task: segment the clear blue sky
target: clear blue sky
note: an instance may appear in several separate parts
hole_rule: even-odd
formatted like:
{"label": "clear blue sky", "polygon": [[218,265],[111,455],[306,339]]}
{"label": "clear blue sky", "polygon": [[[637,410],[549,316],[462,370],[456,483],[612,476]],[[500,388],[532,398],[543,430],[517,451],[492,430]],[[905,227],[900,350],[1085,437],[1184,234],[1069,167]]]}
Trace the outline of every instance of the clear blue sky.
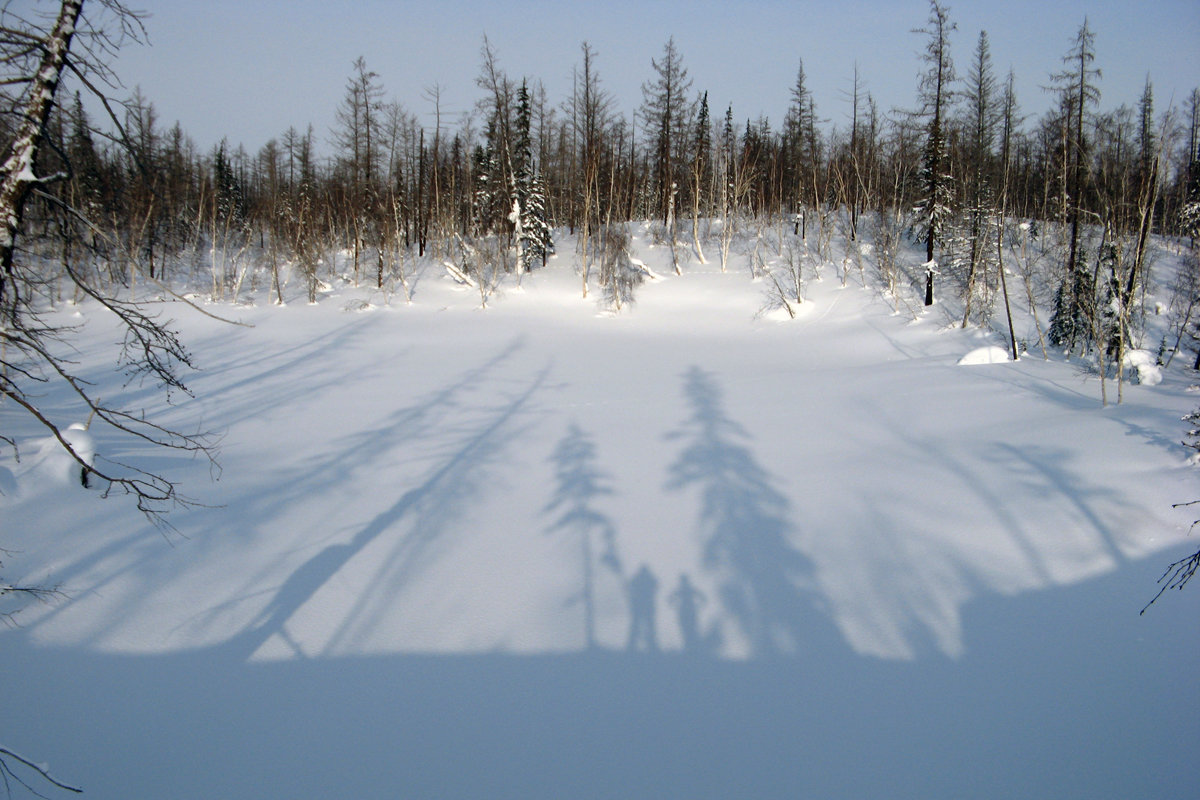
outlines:
{"label": "clear blue sky", "polygon": [[[673,35],[697,91],[708,90],[714,118],[732,101],[737,119],[766,115],[776,127],[782,119],[801,57],[820,117],[846,125],[854,68],[882,110],[914,105],[923,38],[910,31],[927,23],[928,0],[867,0],[703,2],[610,0],[603,4],[469,0],[410,2],[311,0],[144,0],[151,46],[125,49],[116,67],[128,87],[140,86],[166,126],[178,121],[203,149],[225,137],[253,152],[293,124],[301,130],[311,122],[319,138],[326,141],[354,59],[361,55],[379,76],[388,96],[429,120],[423,89],[439,83],[445,112],[467,111],[482,94],[475,84],[485,33],[510,77],[541,78],[555,106],[570,94],[572,68],[580,63],[580,43],[587,39],[596,53],[602,85],[616,97],[618,109],[627,115],[641,103],[641,84],[652,77],[651,61]],[[946,3],[958,30],[952,36],[952,54],[960,74],[964,73],[980,30],[987,29],[997,76],[1015,70],[1019,100],[1024,112],[1040,114],[1050,102],[1045,87],[1086,17],[1095,35],[1103,109],[1138,102],[1147,74],[1153,82],[1158,111],[1200,85],[1200,2],[1193,0],[1124,1],[964,0]]]}

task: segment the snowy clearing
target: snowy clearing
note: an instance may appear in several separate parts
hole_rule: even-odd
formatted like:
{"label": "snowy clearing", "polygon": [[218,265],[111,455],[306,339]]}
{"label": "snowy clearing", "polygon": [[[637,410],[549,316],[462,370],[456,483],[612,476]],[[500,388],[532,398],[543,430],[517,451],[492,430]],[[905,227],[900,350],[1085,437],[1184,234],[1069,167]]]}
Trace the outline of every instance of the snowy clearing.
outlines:
{"label": "snowy clearing", "polygon": [[[431,797],[1155,797],[1190,786],[1198,744],[1199,590],[1171,593],[1140,617],[1164,566],[1187,551],[1196,489],[1179,419],[1197,404],[1184,358],[1167,370],[1137,359],[1121,406],[1100,407],[1098,380],[1075,364],[1027,355],[1012,363],[999,335],[949,325],[956,316],[941,306],[908,315],[873,289],[812,277],[799,316],[762,313],[765,287],[740,268],[692,264],[674,276],[667,253],[636,236],[634,252],[655,276],[621,314],[602,313],[565,256],[501,289],[481,310],[479,293],[432,263],[418,277],[412,305],[343,285],[312,306],[294,291],[288,306],[219,307],[254,328],[228,326],[167,302],[203,370],[189,380],[196,398],[170,407],[109,371],[110,332],[90,305],[63,309],[90,322],[79,365],[106,398],[124,391],[168,423],[223,433],[220,480],[211,483],[208,465],[74,431],[99,458],[142,459],[185,480],[184,492],[208,506],[175,515],[167,542],[126,502],[83,487],[22,417],[0,410],[28,457],[0,461],[0,503],[10,577],[61,586],[67,596],[21,612],[18,627],[0,631],[0,718],[11,749],[46,761],[90,798]],[[64,423],[85,420],[65,395],[45,398]],[[628,591],[641,567],[656,581],[648,595]],[[627,650],[632,627],[658,648]]]}

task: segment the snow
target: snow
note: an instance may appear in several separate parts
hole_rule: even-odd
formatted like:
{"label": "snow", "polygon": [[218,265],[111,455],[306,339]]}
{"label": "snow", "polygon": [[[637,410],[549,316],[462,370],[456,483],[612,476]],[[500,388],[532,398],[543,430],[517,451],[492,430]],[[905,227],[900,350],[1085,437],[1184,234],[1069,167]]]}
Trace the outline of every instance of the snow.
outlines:
{"label": "snow", "polygon": [[1123,363],[1126,368],[1134,370],[1137,376],[1137,382],[1147,386],[1155,386],[1162,382],[1163,378],[1162,369],[1157,363],[1155,354],[1147,350],[1138,349],[1127,352],[1124,357]]}
{"label": "snow", "polygon": [[987,346],[972,350],[956,362],[960,365],[976,365],[1002,363],[1011,362],[1011,356],[1008,350],[995,346]]}
{"label": "snow", "polygon": [[[22,462],[18,465],[5,465],[0,461],[0,468],[12,476],[14,466],[25,478],[18,482],[14,479],[13,492],[24,490],[37,494],[41,483],[56,486],[81,485],[80,476],[81,466],[62,446],[54,436],[42,436],[28,441],[22,445]],[[93,464],[95,451],[95,444],[85,425],[81,423],[73,423],[61,432],[62,437],[85,463]]]}
{"label": "snow", "polygon": [[[1196,547],[1189,535],[1197,476],[1180,444],[1183,416],[1196,406],[1184,360],[1125,390],[1124,404],[1101,408],[1098,380],[1073,363],[1026,357],[1001,369],[956,369],[957,364],[999,362],[1001,336],[953,327],[951,302],[907,316],[875,289],[810,279],[800,317],[761,314],[764,290],[734,258],[727,273],[694,262],[673,275],[669,252],[638,231],[633,255],[657,275],[620,314],[597,314],[596,289],[584,300],[569,256],[502,286],[485,309],[438,263],[423,264],[411,305],[340,285],[316,303],[225,309],[252,329],[170,309],[202,371],[188,380],[196,399],[168,407],[108,370],[113,332],[93,305],[78,305],[89,328],[74,358],[105,399],[127,392],[168,425],[218,427],[223,436],[219,482],[203,463],[145,450],[92,426],[94,453],[171,472],[204,507],[175,513],[167,542],[123,499],[48,477],[41,432],[6,406],[0,421],[33,457],[0,461],[15,491],[0,496],[5,577],[61,585],[65,598],[26,608],[0,638],[2,735],[23,753],[48,759],[89,797],[861,797],[1166,796],[1189,784],[1199,738],[1196,623],[1200,590],[1170,593],[1139,617],[1165,565]],[[657,577],[657,654],[624,652],[632,617],[625,584],[643,565]],[[669,595],[685,575],[700,593],[701,652],[687,652]],[[595,480],[571,484],[572,455],[585,452]],[[561,524],[564,508],[584,509],[592,527]],[[47,408],[78,418],[66,395],[50,394]],[[605,529],[611,532],[619,572],[602,560]]]}

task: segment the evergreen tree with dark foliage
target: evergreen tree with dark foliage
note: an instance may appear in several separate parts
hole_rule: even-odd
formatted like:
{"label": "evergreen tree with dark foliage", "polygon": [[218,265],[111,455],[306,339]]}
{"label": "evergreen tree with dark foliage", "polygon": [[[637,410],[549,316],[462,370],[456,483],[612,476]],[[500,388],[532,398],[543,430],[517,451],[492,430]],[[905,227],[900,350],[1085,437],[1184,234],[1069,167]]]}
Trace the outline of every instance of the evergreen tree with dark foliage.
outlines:
{"label": "evergreen tree with dark foliage", "polygon": [[1066,269],[1059,291],[1062,296],[1062,305],[1056,304],[1056,318],[1066,314],[1056,331],[1052,323],[1051,341],[1059,346],[1069,347],[1087,341],[1094,304],[1094,283],[1088,271],[1081,241],[1085,196],[1089,188],[1088,181],[1089,143],[1086,136],[1088,107],[1099,103],[1099,91],[1094,82],[1101,73],[1090,64],[1095,60],[1094,37],[1085,20],[1077,34],[1075,44],[1063,60],[1070,68],[1053,76],[1059,90],[1061,104],[1065,111],[1061,138],[1066,144],[1064,169],[1066,206],[1064,210],[1068,235]]}
{"label": "evergreen tree with dark foliage", "polygon": [[519,268],[529,272],[534,261],[540,260],[543,266],[548,255],[552,250],[552,232],[546,216],[544,184],[534,162],[531,134],[531,105],[527,84],[523,82],[517,93],[513,175],[514,189],[513,193],[519,216],[520,239],[518,243],[520,250]]}
{"label": "evergreen tree with dark foliage", "polygon": [[649,135],[653,137],[654,149],[652,159],[654,185],[658,212],[665,224],[677,209],[673,207],[677,199],[680,173],[680,161],[684,154],[681,140],[685,139],[691,110],[686,99],[691,87],[691,81],[672,37],[665,46],[662,59],[650,61],[657,77],[654,81],[643,85],[644,102],[642,112]]}
{"label": "evergreen tree with dark foliage", "polygon": [[952,190],[946,154],[946,136],[944,128],[944,116],[951,97],[951,83],[954,79],[953,64],[950,58],[948,35],[956,26],[949,21],[948,12],[937,0],[932,0],[928,27],[914,31],[928,36],[924,60],[929,67],[921,79],[920,92],[923,113],[928,117],[926,142],[922,154],[922,166],[920,174],[922,197],[917,209],[921,239],[926,245],[926,280],[925,305],[932,305],[934,300],[935,248],[952,213]]}
{"label": "evergreen tree with dark foliage", "polygon": [[473,197],[472,216],[476,235],[483,236],[500,232],[501,227],[500,220],[507,216],[508,210],[506,201],[508,194],[504,186],[502,169],[495,150],[496,130],[494,119],[488,125],[484,145],[477,146],[473,154],[472,161],[473,182],[475,189]]}
{"label": "evergreen tree with dark foliage", "polygon": [[[1092,315],[1095,305],[1095,283],[1092,275],[1087,269],[1080,269],[1066,276],[1056,291],[1054,306],[1048,333],[1050,342],[1057,347],[1071,348],[1077,345],[1085,346],[1091,341]],[[1084,255],[1081,250],[1079,256],[1082,260]]]}

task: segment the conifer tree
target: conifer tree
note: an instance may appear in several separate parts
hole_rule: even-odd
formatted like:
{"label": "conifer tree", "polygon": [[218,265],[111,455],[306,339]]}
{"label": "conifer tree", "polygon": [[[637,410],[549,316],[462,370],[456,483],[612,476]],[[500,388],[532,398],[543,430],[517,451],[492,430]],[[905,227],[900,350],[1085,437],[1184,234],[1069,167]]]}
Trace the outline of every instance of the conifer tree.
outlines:
{"label": "conifer tree", "polygon": [[936,0],[931,0],[930,16],[926,28],[915,30],[929,38],[923,58],[928,67],[920,82],[921,111],[928,117],[926,140],[922,155],[922,166],[920,176],[922,195],[917,211],[922,240],[926,246],[926,277],[925,306],[934,303],[935,248],[952,213],[951,176],[947,172],[946,141],[944,118],[951,96],[951,83],[954,79],[953,65],[949,52],[949,35],[956,27],[949,19],[947,10]]}
{"label": "conifer tree", "polygon": [[967,271],[963,328],[969,324],[980,282],[986,288],[988,268],[998,266],[990,234],[995,213],[995,187],[993,169],[993,146],[1002,111],[995,101],[997,85],[992,69],[989,43],[986,31],[981,31],[966,79],[963,94],[966,106],[967,167],[970,177],[966,192],[963,224],[965,237],[962,254],[965,258]]}
{"label": "conifer tree", "polygon": [[1193,247],[1200,236],[1200,90],[1193,90],[1189,98],[1190,118],[1186,158],[1185,177],[1185,196],[1179,212],[1180,232],[1191,239]]}
{"label": "conifer tree", "polygon": [[690,111],[687,99],[692,84],[672,37],[664,47],[662,59],[650,61],[657,77],[642,86],[644,98],[642,114],[653,141],[653,174],[659,214],[665,223],[676,210],[674,206],[678,191],[682,150],[681,142],[685,138]]}
{"label": "conifer tree", "polygon": [[1086,340],[1086,332],[1090,330],[1091,312],[1095,305],[1094,283],[1082,256],[1081,231],[1087,185],[1089,143],[1086,136],[1088,107],[1099,103],[1099,91],[1094,82],[1101,74],[1092,64],[1095,59],[1094,36],[1085,20],[1078,32],[1073,47],[1063,59],[1069,68],[1053,76],[1059,91],[1061,105],[1064,111],[1062,138],[1066,146],[1063,163],[1065,207],[1063,211],[1067,228],[1067,252],[1064,276],[1058,291],[1055,315],[1052,319],[1050,339],[1057,346],[1071,347]]}
{"label": "conifer tree", "polygon": [[543,265],[552,245],[551,232],[546,216],[544,186],[534,162],[531,134],[531,106],[527,84],[523,82],[517,93],[513,173],[515,209],[518,218],[514,222],[519,232],[518,245],[520,251],[518,268],[529,272],[534,261],[540,259]]}
{"label": "conifer tree", "polygon": [[[811,92],[807,87],[803,62],[801,60],[794,87],[791,91],[791,102],[783,123],[783,144],[786,160],[786,190],[795,210],[818,197],[817,176],[819,158],[815,114],[815,104]],[[807,181],[810,191],[805,192],[804,185]]]}
{"label": "conifer tree", "polygon": [[693,144],[693,155],[691,171],[692,213],[692,234],[695,253],[701,264],[706,263],[700,242],[699,223],[701,215],[708,214],[712,180],[711,153],[712,149],[711,130],[711,122],[708,103],[708,93],[704,92],[700,102],[694,129]]}
{"label": "conifer tree", "polygon": [[540,172],[535,172],[530,185],[530,189],[526,204],[523,208],[525,219],[523,224],[526,252],[525,268],[529,270],[531,264],[538,259],[544,267],[548,256],[554,254],[553,229],[547,213],[545,184]]}
{"label": "conifer tree", "polygon": [[495,147],[496,128],[494,119],[488,123],[484,144],[476,146],[472,159],[472,171],[474,188],[472,211],[473,227],[475,235],[484,236],[500,232],[500,222],[508,213],[508,192],[505,186],[501,164]]}

